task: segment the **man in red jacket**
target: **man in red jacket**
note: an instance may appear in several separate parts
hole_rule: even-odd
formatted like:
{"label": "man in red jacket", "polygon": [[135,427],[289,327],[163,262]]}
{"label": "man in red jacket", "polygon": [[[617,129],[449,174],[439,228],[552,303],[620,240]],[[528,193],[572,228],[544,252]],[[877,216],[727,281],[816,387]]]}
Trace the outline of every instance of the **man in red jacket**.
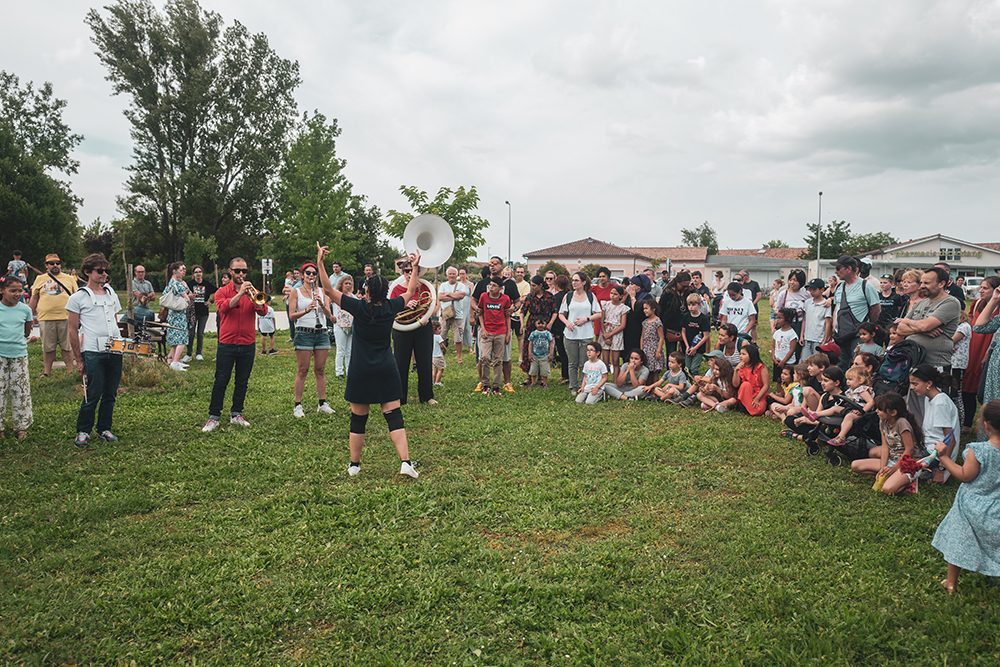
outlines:
{"label": "man in red jacket", "polygon": [[229,267],[233,277],[231,282],[217,290],[214,297],[217,308],[219,342],[216,357],[216,370],[209,411],[209,417],[201,431],[208,433],[219,427],[225,393],[235,366],[235,380],[230,423],[244,427],[251,425],[242,415],[250,375],[254,364],[256,335],[256,315],[266,315],[268,305],[257,306],[250,295],[251,284],[247,281],[247,262],[242,258],[238,257],[231,260]]}

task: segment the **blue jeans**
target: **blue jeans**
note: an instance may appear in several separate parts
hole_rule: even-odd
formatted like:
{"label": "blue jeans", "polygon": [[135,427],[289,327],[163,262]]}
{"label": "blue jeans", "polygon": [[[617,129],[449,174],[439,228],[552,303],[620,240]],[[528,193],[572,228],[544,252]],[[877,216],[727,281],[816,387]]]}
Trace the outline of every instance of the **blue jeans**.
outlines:
{"label": "blue jeans", "polygon": [[235,377],[231,416],[242,415],[250,376],[255,358],[255,344],[244,345],[224,344],[220,343],[217,348],[215,377],[213,386],[209,411],[209,417],[218,420],[221,413],[226,390],[235,367]]}
{"label": "blue jeans", "polygon": [[86,394],[79,410],[76,427],[77,432],[90,433],[94,427],[95,411],[97,415],[97,433],[111,430],[115,403],[123,366],[123,355],[106,352],[84,352],[82,354],[86,383]]}

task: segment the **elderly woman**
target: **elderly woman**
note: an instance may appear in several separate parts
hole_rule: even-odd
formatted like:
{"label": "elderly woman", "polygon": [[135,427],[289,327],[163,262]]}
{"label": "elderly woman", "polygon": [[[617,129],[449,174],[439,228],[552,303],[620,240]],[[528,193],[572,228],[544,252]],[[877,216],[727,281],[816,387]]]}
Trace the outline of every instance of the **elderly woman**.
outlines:
{"label": "elderly woman", "polygon": [[901,273],[897,292],[903,299],[900,311],[901,313],[900,317],[907,317],[914,305],[922,299],[918,294],[923,272],[916,269],[907,269]]}

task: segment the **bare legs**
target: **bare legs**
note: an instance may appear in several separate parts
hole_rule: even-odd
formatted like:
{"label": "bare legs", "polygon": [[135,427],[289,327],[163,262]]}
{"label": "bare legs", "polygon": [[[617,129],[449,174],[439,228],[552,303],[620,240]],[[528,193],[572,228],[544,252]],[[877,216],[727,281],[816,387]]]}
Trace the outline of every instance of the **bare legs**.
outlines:
{"label": "bare legs", "polygon": [[[405,428],[399,428],[388,433],[401,461],[409,460],[408,440]],[[360,463],[362,452],[365,442],[365,434],[352,432],[349,437],[350,461]],[[370,407],[366,404],[351,403],[350,406],[352,414],[359,415],[367,415]],[[380,404],[383,414],[400,407],[400,400]]]}
{"label": "bare legs", "polygon": [[314,373],[316,384],[316,391],[318,400],[326,401],[325,365],[329,355],[329,350],[296,350],[297,370],[294,385],[294,401],[301,404],[305,381],[309,371],[310,360],[315,358]]}

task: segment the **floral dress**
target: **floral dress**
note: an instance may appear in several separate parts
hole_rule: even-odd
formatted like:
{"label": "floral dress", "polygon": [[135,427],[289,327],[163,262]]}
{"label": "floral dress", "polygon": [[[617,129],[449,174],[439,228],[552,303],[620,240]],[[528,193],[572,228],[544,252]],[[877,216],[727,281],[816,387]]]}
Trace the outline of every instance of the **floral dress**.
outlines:
{"label": "floral dress", "polygon": [[658,372],[664,368],[664,364],[662,358],[657,358],[657,354],[659,346],[659,332],[662,328],[662,323],[659,318],[654,317],[644,319],[642,323],[641,338],[640,346],[647,357],[647,367],[651,373]]}
{"label": "floral dress", "polygon": [[[981,403],[985,404],[992,400],[1000,398],[1000,353],[997,349],[997,339],[994,335],[992,346],[986,355],[985,365],[983,369],[983,399]],[[977,334],[995,334],[1000,328],[1000,314],[984,325],[974,327],[973,331]]]}
{"label": "floral dress", "polygon": [[[187,309],[177,311],[168,309],[167,323],[171,328],[167,330],[166,342],[168,346],[187,345],[189,341],[188,334],[188,320]],[[189,289],[185,283],[172,278],[163,292],[168,293],[173,293],[183,297],[187,293]]]}
{"label": "floral dress", "polygon": [[[623,318],[629,313],[630,307],[624,303],[619,303],[617,306],[609,301],[604,304],[602,323],[602,333],[618,328],[621,325]],[[612,336],[610,345],[605,348],[614,351],[622,351],[624,348],[624,330],[622,330]],[[605,345],[603,337],[600,342]]]}
{"label": "floral dress", "polygon": [[940,551],[948,563],[964,569],[995,577],[1000,576],[1000,451],[989,442],[969,443],[966,453],[971,449],[980,465],[980,472],[973,481],[962,483],[957,492],[951,509],[939,526],[932,541],[932,546]]}

